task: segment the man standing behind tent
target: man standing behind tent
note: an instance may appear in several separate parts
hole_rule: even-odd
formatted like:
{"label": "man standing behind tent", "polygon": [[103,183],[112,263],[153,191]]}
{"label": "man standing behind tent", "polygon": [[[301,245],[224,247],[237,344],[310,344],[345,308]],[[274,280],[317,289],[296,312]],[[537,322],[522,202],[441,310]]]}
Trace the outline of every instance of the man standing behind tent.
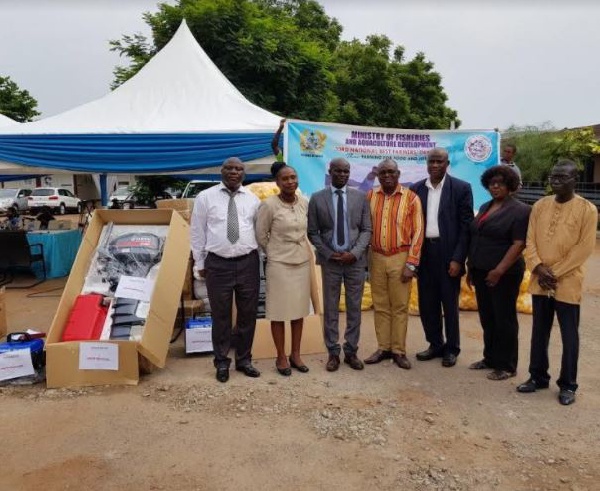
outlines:
{"label": "man standing behind tent", "polygon": [[251,363],[251,352],[256,322],[259,291],[259,261],[255,236],[254,223],[260,200],[242,185],[246,168],[239,158],[231,157],[224,162],[221,169],[222,183],[205,190],[196,197],[191,222],[191,245],[194,258],[194,277],[206,279],[207,290],[212,312],[212,338],[217,381],[227,382],[231,360],[228,356],[231,342],[232,326],[232,303],[234,291],[237,310],[237,328],[239,333],[235,357],[236,370],[250,377],[259,377],[260,373]]}
{"label": "man standing behind tent", "polygon": [[550,382],[548,351],[551,330],[555,312],[558,320],[563,346],[561,369],[557,384],[560,388],[559,401],[561,405],[569,405],[575,402],[575,393],[578,387],[576,379],[579,353],[579,337],[578,333],[583,276],[583,265],[595,249],[598,212],[595,205],[574,193],[577,171],[576,163],[564,159],[555,165],[549,177],[550,185],[555,195],[542,198],[534,204],[531,212],[527,237],[525,255],[528,268],[532,271],[529,290],[532,295],[533,319],[529,373],[531,378],[517,387],[517,392],[528,393],[547,388]]}
{"label": "man standing behind tent", "polygon": [[339,306],[341,286],[343,282],[346,291],[347,325],[345,332],[344,355],[344,362],[357,371],[365,367],[357,355],[361,321],[361,303],[365,278],[366,252],[371,236],[371,225],[369,209],[363,193],[347,186],[350,174],[350,165],[343,157],[330,161],[329,170],[331,178],[331,185],[312,195],[309,203],[308,216],[308,237],[317,250],[317,263],[321,265],[324,303],[324,337],[329,356],[326,366],[327,371],[336,371],[340,366],[339,321]]}
{"label": "man standing behind tent", "polygon": [[377,175],[381,186],[370,191],[367,196],[370,206],[373,229],[371,244],[372,255],[369,267],[373,302],[375,313],[374,318],[378,349],[364,362],[368,364],[378,363],[385,359],[392,359],[400,368],[410,369],[411,365],[406,355],[406,339],[408,320],[408,305],[412,278],[416,276],[421,254],[424,228],[421,202],[414,192],[399,184],[400,172],[396,162],[390,158],[379,163]]}
{"label": "man standing behind tent", "polygon": [[[430,177],[416,183],[410,188],[420,197],[425,219],[425,237],[420,264],[418,281],[420,317],[429,347],[416,355],[418,360],[425,361],[442,356],[442,366],[453,367],[460,352],[459,311],[460,278],[465,273],[465,262],[468,250],[470,224],[473,218],[473,198],[470,184],[446,174],[449,163],[447,150],[435,147],[427,156],[427,170]],[[446,338],[444,343],[444,326]]]}

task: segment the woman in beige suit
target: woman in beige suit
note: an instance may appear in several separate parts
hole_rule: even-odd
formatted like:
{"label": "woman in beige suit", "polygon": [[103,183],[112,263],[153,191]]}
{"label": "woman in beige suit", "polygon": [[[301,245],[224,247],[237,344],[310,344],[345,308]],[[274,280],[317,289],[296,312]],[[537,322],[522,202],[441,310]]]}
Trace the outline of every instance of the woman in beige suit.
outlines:
{"label": "woman in beige suit", "polygon": [[[266,271],[266,317],[271,320],[272,335],[277,352],[276,368],[281,375],[290,376],[292,367],[304,373],[309,370],[300,358],[300,348],[303,325],[303,318],[309,314],[310,294],[310,254],[306,237],[308,203],[305,198],[296,194],[298,179],[295,169],[281,162],[276,162],[270,169],[280,190],[279,194],[268,198],[261,205],[258,211],[256,227],[257,242],[266,254],[267,258]],[[291,354],[288,361],[285,351],[285,321],[291,321]]]}

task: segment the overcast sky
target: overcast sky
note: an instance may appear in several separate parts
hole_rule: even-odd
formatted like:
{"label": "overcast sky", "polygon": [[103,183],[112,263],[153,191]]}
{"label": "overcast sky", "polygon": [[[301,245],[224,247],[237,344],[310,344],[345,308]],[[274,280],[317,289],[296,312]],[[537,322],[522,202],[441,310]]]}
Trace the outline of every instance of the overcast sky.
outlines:
{"label": "overcast sky", "polygon": [[[464,129],[506,127],[512,124],[537,124],[550,121],[558,128],[600,123],[600,0],[445,0],[321,0],[328,14],[337,18],[343,26],[345,39],[363,38],[372,33],[386,34],[395,43],[405,46],[407,58],[422,50],[442,75],[450,106],[457,110]],[[9,76],[38,100],[42,117],[50,116],[103,96],[109,91],[114,65],[124,61],[109,51],[108,41],[135,32],[150,33],[141,16],[144,11],[156,11],[156,0],[0,0],[0,75]]]}

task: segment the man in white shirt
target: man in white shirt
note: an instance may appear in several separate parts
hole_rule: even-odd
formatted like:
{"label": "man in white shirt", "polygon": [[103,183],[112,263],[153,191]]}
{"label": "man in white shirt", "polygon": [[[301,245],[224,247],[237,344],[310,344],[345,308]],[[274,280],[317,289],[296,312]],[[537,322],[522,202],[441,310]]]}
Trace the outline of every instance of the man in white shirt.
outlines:
{"label": "man in white shirt", "polygon": [[465,262],[468,251],[469,237],[469,227],[473,218],[473,198],[470,184],[447,174],[449,164],[448,153],[444,148],[435,148],[428,153],[427,164],[428,178],[414,184],[411,188],[420,198],[425,218],[425,234],[418,275],[419,307],[421,320],[429,347],[416,355],[418,360],[425,361],[441,357],[443,367],[451,367],[455,365],[460,351],[459,317],[458,306],[461,276],[465,273]]}
{"label": "man in white shirt", "polygon": [[259,377],[260,373],[251,363],[251,351],[256,322],[259,291],[259,261],[254,224],[260,201],[255,195],[242,186],[246,168],[240,159],[233,157],[224,162],[221,169],[222,183],[205,190],[196,197],[191,222],[191,246],[194,259],[194,277],[205,278],[212,314],[212,338],[217,381],[227,382],[231,360],[228,355],[231,343],[232,325],[232,304],[234,291],[236,300],[238,340],[236,345],[235,368],[249,377]]}

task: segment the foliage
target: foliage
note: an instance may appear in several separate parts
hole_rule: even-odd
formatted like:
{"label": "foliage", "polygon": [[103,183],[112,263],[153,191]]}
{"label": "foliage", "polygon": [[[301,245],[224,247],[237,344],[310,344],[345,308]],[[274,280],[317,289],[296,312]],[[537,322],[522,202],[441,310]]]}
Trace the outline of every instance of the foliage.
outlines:
{"label": "foliage", "polygon": [[564,158],[574,160],[581,171],[594,154],[600,153],[600,145],[591,128],[584,128],[557,130],[549,123],[545,123],[539,126],[512,126],[502,134],[502,142],[516,144],[517,150],[517,155],[515,159],[522,173],[523,181],[541,182],[546,180],[551,169],[557,161]]}
{"label": "foliage", "polygon": [[37,101],[31,96],[27,90],[20,89],[18,85],[8,77],[4,77],[0,76],[0,113],[18,122],[25,122],[30,121],[36,116],[41,115],[37,110]]}
{"label": "foliage", "polygon": [[404,48],[400,46],[392,50],[392,42],[385,36],[369,36],[366,41],[340,41],[342,28],[336,19],[328,16],[322,6],[315,0],[178,0],[175,5],[159,4],[157,12],[143,14],[152,31],[152,42],[138,34],[111,41],[111,48],[132,61],[129,67],[116,67],[113,88],[130,78],[159,50],[170,40],[184,18],[195,37],[212,60],[232,83],[252,102],[270,111],[292,118],[381,126],[415,128],[448,128],[451,120],[457,120],[456,112],[446,106],[447,97],[441,84],[441,77],[421,52],[408,62],[403,59]]}
{"label": "foliage", "polygon": [[131,187],[131,191],[144,201],[152,201],[154,196],[158,195],[163,192],[168,188],[180,190],[185,187],[185,183],[176,177],[175,176],[159,175],[140,175],[135,177],[136,181],[135,184]]}
{"label": "foliage", "polygon": [[452,120],[456,120],[458,127],[457,113],[445,106],[447,98],[441,85],[441,76],[432,70],[434,65],[426,60],[423,53],[418,53],[415,58],[405,63],[403,59],[404,51],[403,47],[397,47],[392,58],[390,54],[392,43],[388,37],[381,35],[368,36],[365,43],[355,40],[348,42],[341,42],[334,55],[334,72],[336,77],[334,91],[339,103],[338,110],[335,120],[345,123],[389,127],[427,129],[448,128]]}

